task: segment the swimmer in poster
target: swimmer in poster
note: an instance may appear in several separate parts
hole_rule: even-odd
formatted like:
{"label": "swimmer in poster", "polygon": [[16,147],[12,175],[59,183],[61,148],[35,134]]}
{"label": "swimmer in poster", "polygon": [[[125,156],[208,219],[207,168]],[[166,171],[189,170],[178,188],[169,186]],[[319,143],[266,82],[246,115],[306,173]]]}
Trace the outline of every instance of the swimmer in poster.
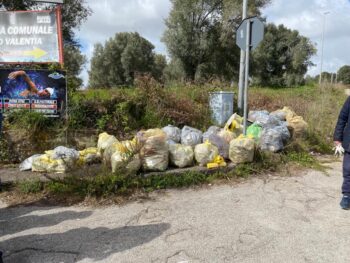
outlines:
{"label": "swimmer in poster", "polygon": [[11,70],[5,69],[0,71],[0,100],[3,99],[5,105],[8,100],[13,103],[17,103],[13,100],[24,100],[22,99],[30,100],[31,104],[36,104],[31,106],[32,109],[40,110],[40,105],[42,105],[43,111],[41,112],[45,112],[47,108],[47,104],[54,104],[58,115],[66,103],[66,79],[64,72],[60,71],[32,70]]}

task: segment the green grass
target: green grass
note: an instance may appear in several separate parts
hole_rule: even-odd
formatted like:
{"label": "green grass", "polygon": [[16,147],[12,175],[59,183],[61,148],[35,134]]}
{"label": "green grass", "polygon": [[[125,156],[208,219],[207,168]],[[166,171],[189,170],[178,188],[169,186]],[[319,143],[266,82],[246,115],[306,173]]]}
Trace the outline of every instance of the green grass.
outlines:
{"label": "green grass", "polygon": [[37,180],[26,180],[18,183],[18,187],[19,191],[25,194],[35,194],[41,192],[43,189],[43,185],[44,185],[41,181],[36,179]]}

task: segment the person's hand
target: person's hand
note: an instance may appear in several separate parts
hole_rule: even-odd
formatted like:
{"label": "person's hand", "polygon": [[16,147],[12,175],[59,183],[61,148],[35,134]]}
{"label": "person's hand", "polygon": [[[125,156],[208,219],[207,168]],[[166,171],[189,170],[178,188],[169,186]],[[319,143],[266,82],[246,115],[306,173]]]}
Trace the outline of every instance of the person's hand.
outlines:
{"label": "person's hand", "polygon": [[24,76],[26,74],[25,71],[13,71],[15,72],[11,72],[9,75],[9,79],[15,79],[20,76]]}
{"label": "person's hand", "polygon": [[344,149],[342,146],[342,143],[339,141],[335,141],[334,143],[335,147],[333,149],[334,153],[335,151],[334,155],[339,156],[345,155],[344,154],[345,150]]}
{"label": "person's hand", "polygon": [[342,144],[342,142],[338,141],[334,141],[334,145],[335,147]]}

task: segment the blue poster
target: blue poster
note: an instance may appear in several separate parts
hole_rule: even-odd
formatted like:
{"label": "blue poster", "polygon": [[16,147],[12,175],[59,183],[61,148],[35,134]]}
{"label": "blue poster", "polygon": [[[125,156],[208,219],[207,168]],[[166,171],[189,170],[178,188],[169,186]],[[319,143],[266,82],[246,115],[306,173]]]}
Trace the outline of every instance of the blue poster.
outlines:
{"label": "blue poster", "polygon": [[5,113],[12,110],[21,109],[29,110],[42,113],[50,117],[60,117],[66,107],[66,94],[67,90],[66,85],[66,75],[64,71],[34,70],[5,69],[0,71],[0,109]]}

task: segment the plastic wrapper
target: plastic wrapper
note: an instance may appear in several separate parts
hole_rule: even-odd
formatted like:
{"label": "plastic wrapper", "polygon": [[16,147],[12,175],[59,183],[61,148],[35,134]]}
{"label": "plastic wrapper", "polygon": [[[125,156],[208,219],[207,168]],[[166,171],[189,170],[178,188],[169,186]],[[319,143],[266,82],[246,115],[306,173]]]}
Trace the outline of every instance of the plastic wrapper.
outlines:
{"label": "plastic wrapper", "polygon": [[216,126],[213,126],[209,127],[207,131],[203,134],[203,143],[205,143],[208,139],[209,141],[209,136],[213,134],[218,134],[220,132],[221,128]]}
{"label": "plastic wrapper", "polygon": [[175,126],[169,125],[162,129],[167,135],[167,139],[172,141],[176,143],[180,143],[181,141],[181,130]]}
{"label": "plastic wrapper", "polygon": [[229,151],[229,158],[234,164],[249,163],[253,162],[254,158],[255,148],[255,142],[253,138],[246,137],[242,136],[240,136],[240,137],[231,141]]}
{"label": "plastic wrapper", "polygon": [[203,133],[197,129],[186,126],[184,126],[183,130],[182,128],[181,140],[181,144],[195,147],[198,144],[202,143]]}
{"label": "plastic wrapper", "polygon": [[218,148],[219,155],[223,157],[224,159],[228,159],[229,153],[229,142],[228,144],[226,140],[225,142],[225,139],[217,135],[213,134],[211,135],[210,136],[208,141],[210,142],[210,143]]}
{"label": "plastic wrapper", "polygon": [[219,152],[218,148],[210,143],[206,142],[208,143],[200,144],[196,145],[194,152],[195,156],[195,159],[200,166],[205,166],[209,163],[212,163],[219,154]]}
{"label": "plastic wrapper", "polygon": [[140,169],[142,165],[140,155],[138,154],[131,156],[127,154],[117,151],[112,155],[111,160],[112,172],[114,173],[118,171],[118,170],[125,171],[130,174],[136,174]]}
{"label": "plastic wrapper", "polygon": [[177,167],[181,168],[188,167],[193,165],[194,158],[194,154],[192,146],[187,146],[179,144],[172,144],[174,145],[169,145],[169,150],[170,160],[171,164]]}
{"label": "plastic wrapper", "polygon": [[282,133],[276,129],[264,129],[262,132],[260,142],[260,146],[261,150],[274,152],[278,152],[282,150],[283,150],[284,146],[282,137]]}
{"label": "plastic wrapper", "polygon": [[[144,142],[143,146],[141,150],[141,157],[143,170],[148,171],[164,171],[167,169],[169,162],[169,152],[166,135],[163,131],[158,129],[158,134],[157,132],[153,133],[152,131],[152,136],[147,137],[147,138]],[[144,138],[146,137],[142,137],[142,139]]]}
{"label": "plastic wrapper", "polygon": [[31,171],[32,169],[32,165],[34,160],[42,156],[42,154],[38,154],[34,155],[28,158],[21,163],[19,167],[20,171]]}
{"label": "plastic wrapper", "polygon": [[80,165],[87,165],[91,164],[100,163],[101,161],[101,156],[98,150],[98,148],[93,147],[89,147],[91,148],[88,148],[79,152],[80,154],[79,160],[78,163]]}
{"label": "plastic wrapper", "polygon": [[111,145],[119,141],[113,136],[107,133],[103,133],[99,135],[98,143],[97,147],[100,153],[102,154],[106,148],[107,148]]}

